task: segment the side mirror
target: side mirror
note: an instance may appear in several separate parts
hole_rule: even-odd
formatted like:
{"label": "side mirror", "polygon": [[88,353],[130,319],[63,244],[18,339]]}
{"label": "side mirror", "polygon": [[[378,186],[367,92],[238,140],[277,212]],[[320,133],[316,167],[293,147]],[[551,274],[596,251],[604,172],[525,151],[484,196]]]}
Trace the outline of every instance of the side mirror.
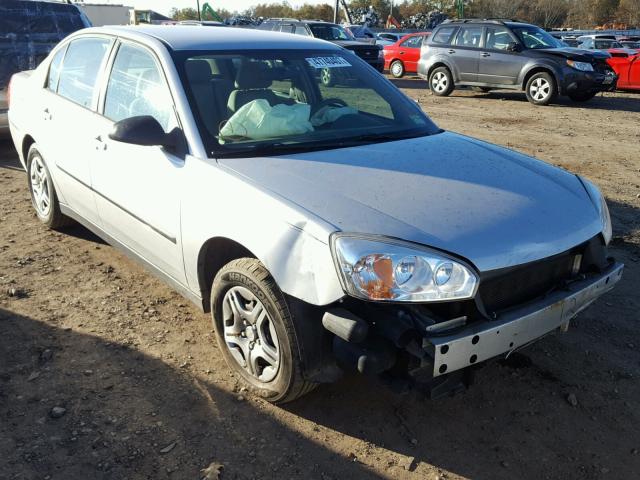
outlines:
{"label": "side mirror", "polygon": [[510,52],[520,52],[521,50],[521,45],[516,42],[511,42],[507,45],[507,49],[506,50]]}
{"label": "side mirror", "polygon": [[145,115],[132,117],[116,122],[108,136],[112,140],[124,143],[143,146],[161,146],[171,150],[177,150],[182,144],[182,132],[177,128],[166,134],[159,122],[152,116]]}

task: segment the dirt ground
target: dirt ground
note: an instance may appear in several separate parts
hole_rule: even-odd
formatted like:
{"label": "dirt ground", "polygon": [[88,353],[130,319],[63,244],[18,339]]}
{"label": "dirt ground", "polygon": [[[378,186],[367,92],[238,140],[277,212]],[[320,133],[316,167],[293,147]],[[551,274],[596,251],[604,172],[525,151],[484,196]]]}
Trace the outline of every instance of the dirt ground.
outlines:
{"label": "dirt ground", "polygon": [[283,408],[247,396],[218,354],[207,317],[151,275],[79,226],[62,233],[47,231],[32,213],[24,174],[11,145],[0,144],[0,479],[214,479],[219,468],[224,479],[299,478],[325,480],[372,478],[427,479],[555,479],[640,478],[640,95],[611,93],[580,106],[566,102],[543,108],[527,104],[523,94],[459,92],[444,100],[431,96],[421,81],[410,79],[396,81],[441,127],[505,145],[587,176],[603,188],[612,210],[615,236],[611,252],[627,265],[622,283],[574,321],[568,333],[553,335],[524,350],[518,361],[508,365],[494,362],[478,372],[476,385],[453,398],[430,402],[416,394],[400,396],[366,379],[350,376]]}

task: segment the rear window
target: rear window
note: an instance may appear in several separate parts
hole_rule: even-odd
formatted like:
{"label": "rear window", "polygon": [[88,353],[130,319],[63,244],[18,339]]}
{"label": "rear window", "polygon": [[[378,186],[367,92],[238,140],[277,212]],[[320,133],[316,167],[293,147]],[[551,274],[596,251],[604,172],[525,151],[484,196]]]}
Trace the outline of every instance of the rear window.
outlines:
{"label": "rear window", "polygon": [[435,34],[431,36],[430,43],[437,44],[450,44],[453,37],[456,32],[458,27],[452,26],[448,26],[446,27],[441,27]]}

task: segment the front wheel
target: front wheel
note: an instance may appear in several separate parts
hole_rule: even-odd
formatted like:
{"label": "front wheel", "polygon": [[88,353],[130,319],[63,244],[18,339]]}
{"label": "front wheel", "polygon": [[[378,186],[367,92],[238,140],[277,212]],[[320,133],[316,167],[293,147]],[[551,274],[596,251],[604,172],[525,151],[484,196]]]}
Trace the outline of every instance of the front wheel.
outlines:
{"label": "front wheel", "polygon": [[540,72],[531,76],[527,82],[525,88],[526,97],[529,102],[535,105],[547,105],[553,101],[557,94],[557,88],[555,80],[552,75],[546,72]]}
{"label": "front wheel", "polygon": [[303,361],[297,341],[292,317],[283,294],[267,270],[258,260],[251,258],[242,258],[226,264],[218,273],[213,281],[211,297],[211,308],[217,342],[229,367],[236,372],[253,392],[273,403],[287,403],[311,391],[317,384],[303,380],[302,369]]}
{"label": "front wheel", "polygon": [[568,95],[571,100],[575,102],[585,102],[593,98],[597,93],[598,92],[575,92],[573,93],[569,93]]}
{"label": "front wheel", "polygon": [[390,72],[392,76],[396,78],[400,78],[404,76],[405,72],[405,69],[403,63],[399,60],[395,60],[391,63],[390,68]]}
{"label": "front wheel", "polygon": [[438,96],[447,96],[451,94],[455,86],[454,85],[452,75],[448,68],[444,67],[435,68],[429,77],[429,85],[432,92]]}

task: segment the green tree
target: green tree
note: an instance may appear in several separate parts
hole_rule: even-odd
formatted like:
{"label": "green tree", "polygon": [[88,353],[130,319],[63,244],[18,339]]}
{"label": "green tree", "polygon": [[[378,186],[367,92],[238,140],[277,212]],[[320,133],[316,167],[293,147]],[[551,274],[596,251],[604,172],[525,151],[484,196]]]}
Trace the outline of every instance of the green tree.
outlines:
{"label": "green tree", "polygon": [[170,12],[169,16],[173,19],[177,21],[190,20],[198,20],[199,16],[197,10],[194,8],[185,8],[179,9],[174,7]]}

